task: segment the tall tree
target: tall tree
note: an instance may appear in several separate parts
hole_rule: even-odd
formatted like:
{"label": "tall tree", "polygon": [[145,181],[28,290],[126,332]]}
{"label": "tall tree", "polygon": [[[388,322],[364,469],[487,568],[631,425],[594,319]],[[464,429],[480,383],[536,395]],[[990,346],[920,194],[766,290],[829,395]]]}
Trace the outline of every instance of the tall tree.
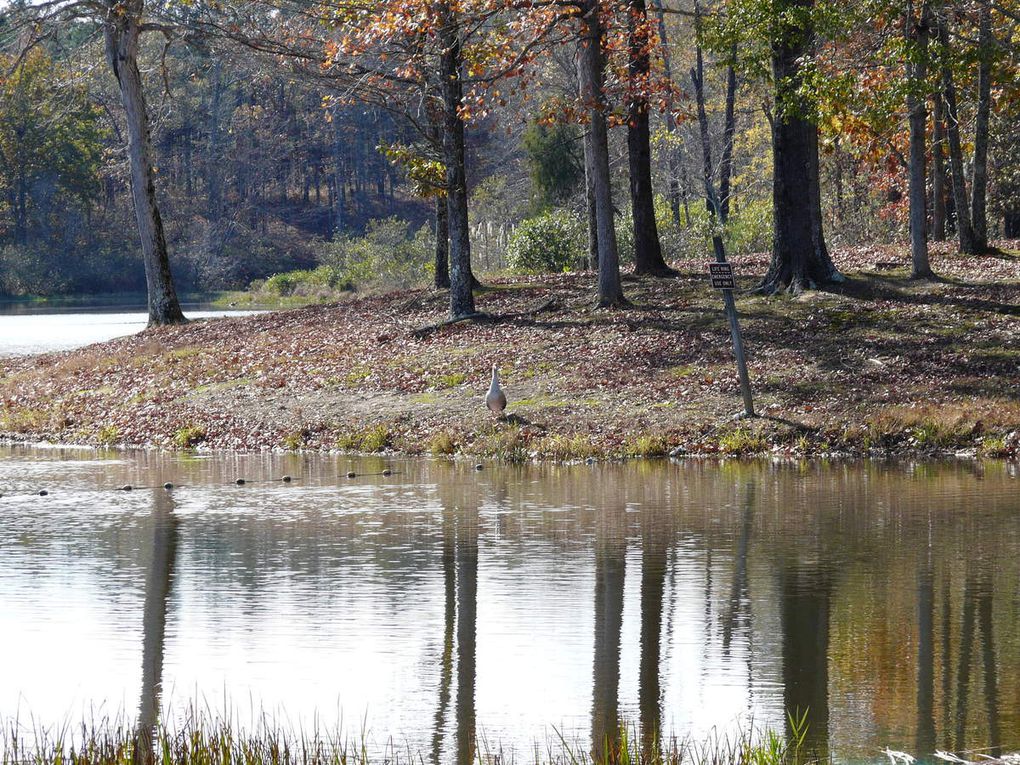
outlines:
{"label": "tall tree", "polygon": [[[472,287],[476,284],[471,268],[471,246],[468,216],[467,159],[464,124],[475,114],[484,114],[486,89],[503,79],[520,75],[532,56],[532,51],[552,26],[544,17],[557,14],[543,7],[519,11],[535,23],[516,23],[517,8],[495,0],[469,0],[455,3],[448,0],[388,0],[372,5],[346,0],[326,13],[326,20],[335,27],[338,42],[327,42],[328,64],[357,96],[370,90],[385,103],[399,103],[407,116],[420,122],[430,122],[432,93],[439,103],[437,123],[440,127],[449,238],[450,318],[454,320],[476,316]],[[414,115],[411,104],[424,104],[419,110],[422,114]]]}
{"label": "tall tree", "polygon": [[118,83],[125,117],[132,194],[146,275],[149,326],[184,323],[185,319],[177,296],[171,271],[165,234],[156,196],[153,148],[150,131],[150,120],[138,63],[139,40],[144,24],[143,19],[144,7],[143,0],[112,0],[104,4],[103,28],[108,62]]}
{"label": "tall tree", "polygon": [[935,92],[933,99],[932,184],[932,213],[931,238],[935,241],[944,241],[946,237],[946,220],[947,216],[946,201],[945,133],[944,120],[944,102],[940,93]]}
{"label": "tall tree", "polygon": [[773,178],[773,240],[770,266],[759,289],[767,294],[786,289],[794,292],[843,279],[830,258],[825,244],[821,217],[817,127],[811,119],[811,105],[806,103],[801,91],[803,64],[812,51],[814,41],[813,18],[814,0],[777,0],[772,10],[774,32],[771,42],[771,59],[775,112],[772,122]]}
{"label": "tall tree", "polygon": [[907,0],[904,16],[904,36],[906,40],[907,104],[910,137],[909,164],[909,211],[912,269],[911,278],[926,278],[932,276],[928,255],[926,155],[926,131],[927,113],[926,84],[930,11],[927,1],[923,2],[919,18],[915,16],[913,0]]}
{"label": "tall tree", "polygon": [[964,173],[963,151],[960,134],[960,122],[954,78],[948,55],[950,50],[948,24],[944,2],[936,10],[936,20],[942,59],[941,68],[941,76],[946,119],[955,220],[960,252],[966,254],[974,254],[976,250]]}
{"label": "tall tree", "polygon": [[625,302],[620,279],[619,259],[613,213],[609,160],[608,126],[606,113],[605,84],[604,32],[600,4],[597,0],[583,0],[579,4],[580,28],[577,51],[577,71],[580,100],[585,111],[588,130],[587,145],[590,156],[591,183],[594,193],[598,254],[598,273],[597,304],[602,307],[619,306]]}
{"label": "tall tree", "polygon": [[652,38],[645,0],[628,0],[628,29],[629,33],[627,135],[630,195],[634,241],[635,275],[671,276],[677,273],[667,265],[663,257],[655,216],[651,169],[650,126],[649,104],[647,93],[650,86],[650,52]]}
{"label": "tall tree", "polygon": [[140,35],[154,26],[145,16],[144,0],[58,0],[36,6],[25,5],[15,9],[31,32],[25,43],[29,49],[40,43],[40,37],[59,25],[71,25],[83,19],[97,24],[103,32],[107,60],[117,81],[124,111],[131,186],[147,284],[149,325],[183,323],[185,319],[181,310],[169,264],[168,249],[156,197],[154,175],[154,154],[150,131],[150,122],[138,60]]}
{"label": "tall tree", "polygon": [[979,13],[978,52],[979,59],[978,74],[978,89],[974,129],[973,170],[971,218],[973,230],[975,251],[982,252],[988,251],[987,209],[989,125],[991,106],[992,61],[994,54],[991,27],[991,0],[979,0]]}
{"label": "tall tree", "polygon": [[468,197],[466,167],[465,129],[461,114],[463,103],[463,53],[459,21],[448,0],[440,0],[438,19],[441,45],[439,75],[442,85],[444,162],[446,169],[447,222],[449,239],[450,317],[456,319],[470,316],[475,313],[470,255],[470,233],[468,215]]}

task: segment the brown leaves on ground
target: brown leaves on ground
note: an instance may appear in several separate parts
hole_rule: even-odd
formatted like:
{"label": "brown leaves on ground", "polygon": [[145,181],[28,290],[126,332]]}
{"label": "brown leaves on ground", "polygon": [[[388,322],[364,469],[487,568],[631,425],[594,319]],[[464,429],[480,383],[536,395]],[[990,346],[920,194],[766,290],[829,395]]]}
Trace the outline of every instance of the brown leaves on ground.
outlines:
{"label": "brown leaves on ground", "polygon": [[[914,283],[906,279],[908,260],[903,247],[858,247],[835,253],[838,266],[853,277],[835,290],[769,298],[738,293],[760,421],[734,422],[740,404],[722,300],[708,285],[701,258],[678,262],[679,278],[625,281],[632,307],[607,311],[593,308],[590,273],[498,281],[477,296],[478,309],[496,318],[492,322],[455,324],[416,339],[411,331],[444,318],[446,295],[423,290],[359,298],[333,305],[168,327],[70,352],[0,361],[0,431],[15,439],[47,438],[66,442],[241,449],[288,448],[481,454],[510,459],[703,453],[925,451],[971,449],[1004,457],[1020,449],[1020,254],[1006,252],[965,259],[938,245],[931,258],[941,280]],[[493,363],[499,366],[510,401],[507,420],[494,419],[482,403]],[[759,282],[768,258],[757,255],[735,262],[742,288]]]}

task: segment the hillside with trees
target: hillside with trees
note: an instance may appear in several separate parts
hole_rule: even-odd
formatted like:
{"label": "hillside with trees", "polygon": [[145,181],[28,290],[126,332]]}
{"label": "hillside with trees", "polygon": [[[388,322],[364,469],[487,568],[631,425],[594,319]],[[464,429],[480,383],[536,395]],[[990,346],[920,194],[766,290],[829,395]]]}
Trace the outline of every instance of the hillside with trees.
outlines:
{"label": "hillside with trees", "polygon": [[[989,0],[839,3],[817,0],[686,2],[525,3],[473,0],[452,6],[414,1],[189,4],[56,0],[7,6],[0,21],[0,295],[92,294],[145,289],[166,259],[178,290],[240,289],[276,273],[316,268],[327,287],[395,288],[419,282],[451,287],[451,317],[473,314],[472,289],[487,272],[597,270],[596,299],[605,306],[627,300],[619,273],[669,277],[674,260],[710,250],[713,231],[720,234],[731,257],[772,252],[760,290],[796,292],[842,279],[829,254],[835,248],[864,244],[909,244],[913,276],[931,276],[927,243],[951,240],[962,254],[996,253],[995,243],[1019,235],[1020,13]],[[717,189],[716,211],[705,201],[708,187]]]}

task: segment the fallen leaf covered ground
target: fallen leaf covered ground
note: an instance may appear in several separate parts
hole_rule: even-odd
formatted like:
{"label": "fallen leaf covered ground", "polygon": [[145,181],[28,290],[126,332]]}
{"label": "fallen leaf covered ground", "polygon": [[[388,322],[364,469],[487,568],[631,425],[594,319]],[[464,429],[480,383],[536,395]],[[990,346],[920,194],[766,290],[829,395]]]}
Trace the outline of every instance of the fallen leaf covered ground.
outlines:
{"label": "fallen leaf covered ground", "polygon": [[[446,295],[426,290],[358,297],[334,304],[162,328],[74,351],[0,360],[0,432],[5,439],[175,448],[336,450],[478,455],[508,459],[569,459],[676,454],[959,452],[1016,457],[1020,449],[1020,257],[1012,242],[993,255],[965,258],[940,245],[931,255],[939,280],[915,283],[906,278],[907,254],[903,247],[857,247],[833,253],[849,281],[835,290],[769,297],[750,294],[768,264],[764,255],[736,260],[740,309],[758,413],[757,420],[734,420],[741,407],[727,325],[719,293],[709,287],[703,258],[676,262],[679,278],[627,280],[623,287],[633,306],[619,310],[594,309],[591,273],[493,280],[476,303],[493,321],[451,325],[417,338],[413,331],[444,319]],[[499,366],[510,401],[508,419],[496,420],[482,404],[493,362]]]}

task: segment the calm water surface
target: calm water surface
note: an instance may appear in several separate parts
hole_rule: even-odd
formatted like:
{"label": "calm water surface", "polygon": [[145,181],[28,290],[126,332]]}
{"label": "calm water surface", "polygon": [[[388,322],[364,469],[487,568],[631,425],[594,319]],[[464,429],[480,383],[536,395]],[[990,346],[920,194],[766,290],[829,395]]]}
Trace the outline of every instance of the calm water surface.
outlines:
{"label": "calm water surface", "polygon": [[[248,725],[264,714],[295,728],[337,728],[380,749],[390,740],[440,762],[465,762],[484,741],[527,755],[534,743],[564,737],[582,744],[625,721],[649,738],[652,730],[698,737],[754,724],[784,730],[787,710],[809,709],[811,747],[840,761],[875,760],[884,746],[916,753],[1020,745],[1020,497],[1015,468],[1002,465],[797,466],[634,464],[592,467],[486,467],[427,461],[393,462],[285,456],[208,457],[10,448],[0,454],[0,722],[17,717],[27,727],[120,713],[132,718],[158,707],[180,716],[192,702]],[[157,486],[170,479],[179,488],[115,491],[121,485]],[[347,470],[378,474],[388,464],[396,473],[346,479]]]}
{"label": "calm water surface", "polygon": [[[68,350],[136,333],[146,328],[148,318],[144,303],[87,305],[76,302],[64,306],[48,303],[0,302],[0,357]],[[188,318],[206,318],[248,315],[257,311],[213,310],[208,304],[192,303],[182,306]]]}

